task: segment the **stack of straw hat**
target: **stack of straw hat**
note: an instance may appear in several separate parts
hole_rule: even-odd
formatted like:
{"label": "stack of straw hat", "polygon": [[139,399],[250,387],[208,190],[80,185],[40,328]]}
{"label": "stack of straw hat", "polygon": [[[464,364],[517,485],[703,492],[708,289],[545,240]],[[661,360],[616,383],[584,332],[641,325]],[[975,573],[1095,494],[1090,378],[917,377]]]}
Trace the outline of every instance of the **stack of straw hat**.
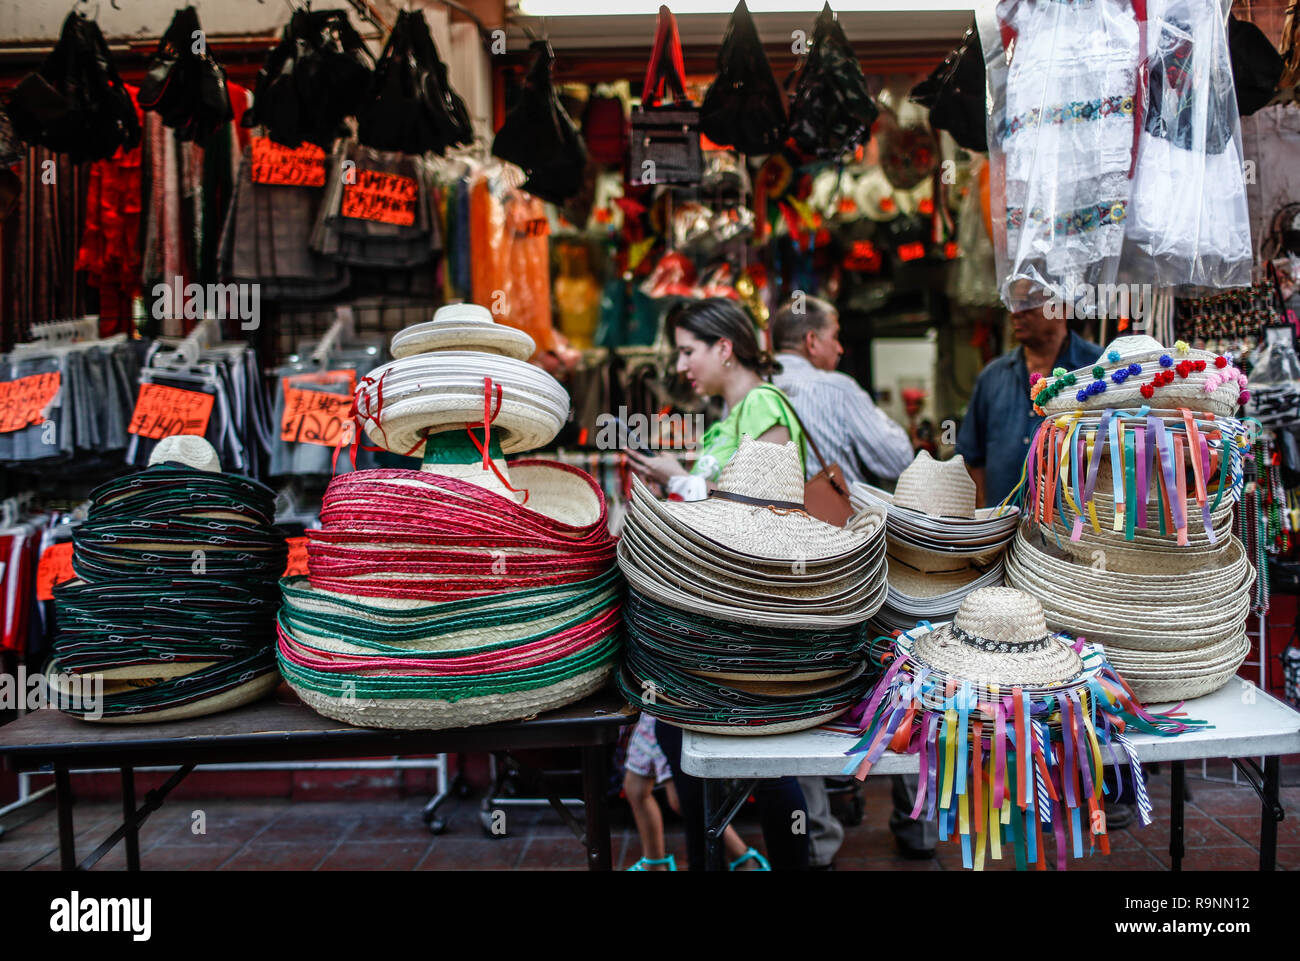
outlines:
{"label": "stack of straw hat", "polygon": [[1200,722],[1149,714],[1098,645],[1050,631],[1042,606],[1032,597],[1007,587],[977,589],[965,598],[951,623],[919,626],[885,642],[873,652],[885,674],[855,715],[864,733],[847,771],[865,777],[887,748],[920,755],[921,773],[912,818],[937,819],[941,839],[960,838],[964,866],[982,869],[987,853],[1000,860],[1004,844],[1011,849],[1018,868],[1046,868],[1046,844],[1055,839],[1057,869],[1095,849],[1110,853],[1105,828],[1102,766],[1107,753],[1116,761],[1117,784],[1126,778],[1118,763],[1121,749],[1128,756],[1139,819],[1149,824],[1151,808],[1138,760],[1123,731],[1173,736]]}
{"label": "stack of straw hat", "polygon": [[660,502],[636,479],[617,557],[630,589],[627,607],[628,655],[618,681],[628,699],[648,713],[677,726],[724,734],[761,734],[806,729],[839,715],[859,698],[871,681],[864,662],[869,635],[864,626],[885,597],[884,510],[871,507],[858,512],[843,529],[808,516],[802,505],[804,482],[797,448],[744,438],[707,499],[693,502]]}
{"label": "stack of straw hat", "polygon": [[[1057,381],[1108,386],[1074,391],[1072,409],[1037,381],[1034,401],[1049,413],[1034,438],[1026,464],[1025,521],[1016,538],[1007,569],[1007,582],[1039,598],[1051,626],[1104,644],[1110,660],[1141,698],[1152,703],[1208,695],[1231,680],[1250,650],[1245,628],[1256,573],[1232,529],[1233,508],[1240,496],[1247,434],[1243,424],[1232,417],[1243,379],[1227,359],[1179,344],[1168,350],[1149,337],[1123,337],[1111,343],[1095,367],[1056,376]],[[1130,379],[1140,381],[1136,397]]]}
{"label": "stack of straw hat", "polygon": [[279,652],[282,673],[304,702],[325,716],[365,726],[439,729],[519,718],[574,702],[608,683],[619,648],[621,591],[602,491],[590,476],[570,466],[531,458],[506,463],[505,454],[550,442],[568,412],[568,396],[548,373],[523,361],[534,350],[528,335],[494,323],[484,308],[459,305],[439,310],[432,321],[403,331],[393,339],[395,361],[373,372],[358,386],[354,414],[369,438],[383,450],[424,456],[424,469],[359,471],[337,476],[325,494],[319,530],[308,531],[308,576],[284,579]]}
{"label": "stack of straw hat", "polygon": [[889,593],[874,623],[885,633],[913,628],[921,620],[950,620],[969,592],[1003,584],[1005,551],[1015,533],[1020,511],[1014,506],[976,509],[976,488],[960,455],[942,463],[923,450],[900,476],[893,495],[865,483],[855,484],[851,495],[855,507],[876,506],[886,509],[889,568]]}
{"label": "stack of straw hat", "polygon": [[[119,723],[167,721],[216,713],[263,697],[279,684],[274,647],[277,580],[285,568],[287,550],[284,533],[273,526],[274,492],[252,479],[221,473],[217,452],[200,436],[173,436],[158,443],[148,469],[107,483],[94,491],[87,520],[73,532],[73,570],[78,577],[54,588],[58,628],[49,675],[68,712],[90,720]],[[102,703],[90,703],[84,679],[98,675],[103,677]]]}

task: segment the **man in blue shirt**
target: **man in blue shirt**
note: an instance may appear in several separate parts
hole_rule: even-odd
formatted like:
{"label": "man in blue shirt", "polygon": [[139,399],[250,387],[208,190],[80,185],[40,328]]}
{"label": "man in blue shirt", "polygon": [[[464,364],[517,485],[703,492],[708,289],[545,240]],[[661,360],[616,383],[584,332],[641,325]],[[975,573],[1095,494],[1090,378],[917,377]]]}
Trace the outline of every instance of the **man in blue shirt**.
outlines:
{"label": "man in blue shirt", "polygon": [[1048,377],[1055,367],[1071,370],[1094,365],[1103,350],[1069,330],[1064,316],[1052,318],[1040,307],[1011,314],[1014,337],[1020,345],[989,363],[979,375],[958,434],[956,452],[963,456],[976,482],[980,506],[998,505],[1016,486],[1034,434],[1042,418],[1034,414],[1029,394],[1029,378],[1034,371]]}

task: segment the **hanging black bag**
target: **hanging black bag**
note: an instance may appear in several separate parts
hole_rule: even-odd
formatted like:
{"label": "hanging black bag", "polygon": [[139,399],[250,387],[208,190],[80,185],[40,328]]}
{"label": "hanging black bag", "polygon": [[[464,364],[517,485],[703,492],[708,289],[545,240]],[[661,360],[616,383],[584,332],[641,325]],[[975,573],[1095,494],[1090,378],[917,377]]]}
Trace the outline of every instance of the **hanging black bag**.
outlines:
{"label": "hanging black bag", "polygon": [[141,131],[134,104],[113,63],[108,47],[97,24],[73,12],[65,18],[58,43],[37,71],[24,77],[7,99],[6,109],[16,135],[23,141],[64,153],[76,162],[109,158],[121,147],[132,149],[139,143]]}
{"label": "hanging black bag", "polygon": [[552,74],[554,54],[548,41],[537,41],[531,44],[535,57],[517,101],[507,115],[493,142],[492,154],[517,165],[529,175],[522,189],[550,202],[561,206],[583,188],[587,152],[581,136],[561,103],[553,85]]}
{"label": "hanging black bag", "polygon": [[176,12],[149,64],[137,98],[142,109],[159,113],[165,126],[175,129],[180,141],[201,141],[232,118],[233,114],[227,89],[225,71],[207,52],[197,53],[194,49],[197,40],[202,36],[196,9],[190,6]]}
{"label": "hanging black bag", "polygon": [[988,150],[985,111],[985,66],[977,32],[973,25],[964,35],[962,41],[929,76],[910,91],[910,100],[930,110],[930,124],[936,130],[946,130],[960,146],[968,150],[983,152]]}
{"label": "hanging black bag", "polygon": [[[703,169],[699,132],[700,118],[699,109],[686,97],[684,60],[676,21],[667,6],[660,6],[653,54],[648,65],[639,108],[634,109],[631,120],[628,181],[636,186],[662,184],[694,185],[699,183]],[[670,106],[661,104],[666,85],[675,98]]]}
{"label": "hanging black bag", "polygon": [[701,130],[714,143],[733,147],[743,153],[765,155],[778,148],[784,140],[787,123],[784,98],[773,73],[752,17],[744,1],[740,0],[731,17],[717,58],[718,74],[703,98],[700,121]]}
{"label": "hanging black bag", "polygon": [[869,91],[856,54],[827,2],[816,22],[808,56],[799,71],[790,107],[790,134],[803,153],[825,160],[837,160],[869,141],[871,128],[879,111]]}

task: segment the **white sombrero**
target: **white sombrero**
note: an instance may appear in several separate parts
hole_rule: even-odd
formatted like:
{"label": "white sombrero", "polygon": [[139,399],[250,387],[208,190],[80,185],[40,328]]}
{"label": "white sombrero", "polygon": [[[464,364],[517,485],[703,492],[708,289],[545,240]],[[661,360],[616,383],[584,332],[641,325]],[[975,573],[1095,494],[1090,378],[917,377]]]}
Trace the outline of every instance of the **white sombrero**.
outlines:
{"label": "white sombrero", "polygon": [[492,431],[506,454],[540,448],[551,442],[569,414],[569,395],[556,379],[539,367],[510,357],[450,349],[432,353],[414,354],[379,367],[364,378],[357,391],[357,412],[370,439],[381,448],[406,456],[422,456],[427,435],[441,432],[482,426],[486,407],[496,415],[491,420]]}
{"label": "white sombrero", "polygon": [[455,351],[477,351],[500,355],[526,361],[535,352],[535,342],[526,332],[495,321],[487,308],[472,304],[456,304],[440,308],[435,312],[433,320],[406,328],[394,335],[391,342],[391,353],[394,358],[402,358],[421,353],[450,350]]}

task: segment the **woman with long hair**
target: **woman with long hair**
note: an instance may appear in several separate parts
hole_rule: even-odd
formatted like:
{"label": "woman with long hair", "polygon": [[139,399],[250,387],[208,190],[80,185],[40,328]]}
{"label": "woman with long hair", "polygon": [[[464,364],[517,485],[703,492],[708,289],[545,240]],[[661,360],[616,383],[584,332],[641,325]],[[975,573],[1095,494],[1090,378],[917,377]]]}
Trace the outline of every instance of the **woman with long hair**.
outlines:
{"label": "woman with long hair", "polygon": [[[651,455],[627,450],[628,459],[637,472],[664,485],[670,494],[689,501],[705,497],[745,436],[771,443],[795,442],[804,461],[804,436],[788,398],[769,381],[775,368],[771,356],[761,348],[748,312],[733,301],[714,297],[675,308],[666,319],[667,331],[678,352],[677,370],[700,396],[721,396],[726,412],[723,419],[710,426],[699,441],[695,466],[690,472],[668,452]],[[807,833],[792,831],[795,811],[807,812],[805,797],[795,777],[761,780],[755,789],[770,865],[777,870],[809,868],[809,843]],[[692,869],[704,868],[703,781],[681,770],[682,730],[660,720],[654,723],[654,734],[671,770],[687,831],[688,860]],[[733,871],[744,867],[767,869],[767,862],[751,848],[731,863]],[[736,842],[728,837],[728,849]]]}

